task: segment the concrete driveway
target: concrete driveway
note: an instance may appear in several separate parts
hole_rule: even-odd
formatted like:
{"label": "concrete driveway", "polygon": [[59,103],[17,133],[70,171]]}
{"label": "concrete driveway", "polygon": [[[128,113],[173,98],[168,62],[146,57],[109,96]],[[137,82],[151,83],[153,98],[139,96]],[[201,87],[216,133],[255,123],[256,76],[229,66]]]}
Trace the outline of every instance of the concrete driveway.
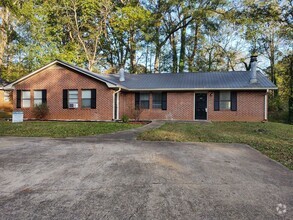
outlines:
{"label": "concrete driveway", "polygon": [[[292,172],[245,145],[224,144],[184,143],[162,142],[143,142],[132,140],[108,140],[96,138],[82,139],[15,138],[1,137],[0,145],[0,219],[165,219],[292,219],[293,191],[293,177]],[[279,203],[286,205],[286,213],[278,214],[276,208]]]}

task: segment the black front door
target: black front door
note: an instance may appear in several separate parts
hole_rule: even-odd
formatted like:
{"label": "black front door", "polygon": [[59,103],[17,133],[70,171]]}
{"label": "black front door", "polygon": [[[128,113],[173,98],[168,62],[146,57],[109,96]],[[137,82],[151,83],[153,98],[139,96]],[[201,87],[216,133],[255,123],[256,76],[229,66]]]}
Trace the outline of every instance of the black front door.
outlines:
{"label": "black front door", "polygon": [[207,118],[207,94],[205,93],[198,93],[196,94],[195,95],[195,119],[206,120]]}

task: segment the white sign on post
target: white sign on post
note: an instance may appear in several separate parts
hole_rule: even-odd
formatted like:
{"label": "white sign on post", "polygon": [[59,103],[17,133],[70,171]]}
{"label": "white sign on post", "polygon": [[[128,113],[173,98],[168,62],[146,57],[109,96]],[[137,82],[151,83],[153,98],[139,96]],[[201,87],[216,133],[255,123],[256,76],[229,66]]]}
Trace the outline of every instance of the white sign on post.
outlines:
{"label": "white sign on post", "polygon": [[16,111],[18,112],[13,112],[12,115],[12,123],[24,122],[23,121],[23,112],[21,111]]}

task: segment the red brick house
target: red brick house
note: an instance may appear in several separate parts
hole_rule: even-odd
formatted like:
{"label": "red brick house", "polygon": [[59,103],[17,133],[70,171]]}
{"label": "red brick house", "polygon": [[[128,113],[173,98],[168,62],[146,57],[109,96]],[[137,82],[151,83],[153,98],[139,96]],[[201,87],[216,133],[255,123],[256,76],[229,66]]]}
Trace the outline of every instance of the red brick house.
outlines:
{"label": "red brick house", "polygon": [[107,75],[96,74],[61,61],[57,60],[30,74],[10,84],[7,88],[13,89],[13,103],[15,111],[23,111],[25,119],[34,119],[32,109],[34,105],[46,102],[50,110],[45,119],[52,120],[119,120],[124,115],[142,120],[160,119],[165,120],[186,120],[190,121],[197,120],[226,121],[262,121],[267,120],[268,91],[277,88],[266,76],[256,71],[256,58],[254,57],[251,63],[251,71],[210,72],[168,74],[128,74],[123,71],[119,74]]}

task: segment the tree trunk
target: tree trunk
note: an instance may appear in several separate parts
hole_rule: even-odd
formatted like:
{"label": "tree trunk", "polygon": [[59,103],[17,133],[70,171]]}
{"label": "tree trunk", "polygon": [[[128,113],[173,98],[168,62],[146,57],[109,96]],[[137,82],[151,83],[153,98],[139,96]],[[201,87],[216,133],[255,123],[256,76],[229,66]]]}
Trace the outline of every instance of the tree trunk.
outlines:
{"label": "tree trunk", "polygon": [[[271,53],[270,64],[271,80],[277,87],[277,83],[275,73],[275,62],[274,49],[271,48]],[[274,90],[273,95],[274,93],[274,97],[276,97],[278,94],[278,90]]]}
{"label": "tree trunk", "polygon": [[156,32],[155,45],[156,49],[155,47],[155,58],[154,69],[154,73],[159,73],[160,56],[161,46],[159,36],[159,28],[156,28]]}
{"label": "tree trunk", "polygon": [[155,55],[154,71],[155,73],[159,73],[160,72],[159,68],[160,60],[160,50],[161,50],[160,46],[156,46]]}
{"label": "tree trunk", "polygon": [[145,62],[146,73],[148,73],[148,56],[149,50],[149,46],[147,45],[146,55]]}
{"label": "tree trunk", "polygon": [[0,67],[2,66],[4,57],[5,50],[8,42],[8,35],[7,31],[8,29],[8,25],[9,11],[8,7],[3,7],[0,11],[0,19],[2,22],[1,21],[0,32]]}
{"label": "tree trunk", "polygon": [[180,55],[179,68],[179,72],[183,72],[184,71],[185,61],[185,53],[186,37],[186,22],[184,19],[183,24],[183,28],[181,30],[181,42]]}
{"label": "tree trunk", "polygon": [[[275,72],[275,46],[274,42],[275,38],[274,30],[272,30],[272,35],[270,37],[269,47],[270,53],[269,60],[270,58],[270,68],[271,76],[271,80],[277,87],[277,84]],[[278,90],[274,90],[273,92],[273,96],[276,97],[278,96]]]}
{"label": "tree trunk", "polygon": [[212,68],[212,64],[213,60],[212,59],[212,55],[213,49],[211,48],[208,53],[208,72],[210,72]]}
{"label": "tree trunk", "polygon": [[91,71],[93,70],[94,62],[93,60],[88,60],[88,70]]}
{"label": "tree trunk", "polygon": [[198,46],[199,25],[201,25],[197,22],[195,25],[194,35],[194,39],[193,39],[194,41],[193,48],[191,56],[188,57],[188,70],[189,72],[193,72],[194,70],[194,61]]}
{"label": "tree trunk", "polygon": [[172,73],[177,73],[178,63],[177,54],[177,50],[175,40],[175,34],[173,33],[170,37],[170,43],[172,50]]}
{"label": "tree trunk", "polygon": [[129,42],[130,54],[130,73],[132,73],[136,74],[137,73],[136,68],[136,44],[134,34],[133,32],[130,32],[130,38]]}

